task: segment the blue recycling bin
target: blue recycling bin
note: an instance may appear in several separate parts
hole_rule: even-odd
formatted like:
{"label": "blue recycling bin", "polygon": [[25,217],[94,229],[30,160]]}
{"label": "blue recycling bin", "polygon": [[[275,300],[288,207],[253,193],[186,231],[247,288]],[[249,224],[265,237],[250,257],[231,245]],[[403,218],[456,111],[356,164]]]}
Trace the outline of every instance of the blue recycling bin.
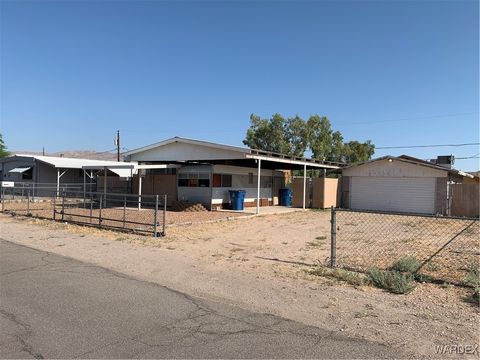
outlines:
{"label": "blue recycling bin", "polygon": [[292,197],[292,193],[291,189],[286,188],[282,188],[280,189],[279,190],[279,200],[280,206],[287,206],[287,207],[291,206]]}
{"label": "blue recycling bin", "polygon": [[232,210],[243,210],[244,208],[244,202],[246,191],[242,190],[229,190],[231,207]]}

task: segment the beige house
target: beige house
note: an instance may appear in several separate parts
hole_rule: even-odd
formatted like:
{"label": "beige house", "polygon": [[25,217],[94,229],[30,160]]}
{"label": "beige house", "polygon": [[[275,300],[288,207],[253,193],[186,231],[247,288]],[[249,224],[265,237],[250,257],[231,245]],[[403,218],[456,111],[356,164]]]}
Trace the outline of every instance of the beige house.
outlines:
{"label": "beige house", "polygon": [[450,214],[451,196],[448,185],[461,183],[467,178],[474,178],[471,174],[445,167],[408,156],[404,155],[400,157],[388,156],[357,164],[352,165],[342,169],[342,206],[349,209],[429,214]]}

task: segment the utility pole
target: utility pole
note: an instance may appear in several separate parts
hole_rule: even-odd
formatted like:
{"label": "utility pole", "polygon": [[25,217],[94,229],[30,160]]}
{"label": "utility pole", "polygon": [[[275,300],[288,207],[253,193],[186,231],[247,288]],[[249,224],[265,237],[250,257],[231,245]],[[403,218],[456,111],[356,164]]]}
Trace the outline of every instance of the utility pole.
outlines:
{"label": "utility pole", "polygon": [[117,161],[120,162],[120,137],[119,130],[117,130],[116,138],[114,142],[117,147]]}

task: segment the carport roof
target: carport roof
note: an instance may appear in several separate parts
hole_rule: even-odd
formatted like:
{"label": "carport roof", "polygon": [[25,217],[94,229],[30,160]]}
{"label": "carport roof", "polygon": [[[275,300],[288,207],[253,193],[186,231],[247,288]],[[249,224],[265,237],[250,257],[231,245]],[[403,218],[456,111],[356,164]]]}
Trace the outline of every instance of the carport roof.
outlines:
{"label": "carport roof", "polygon": [[[213,158],[203,159],[200,157],[179,157],[168,159],[161,159],[160,162],[167,163],[198,163],[219,164],[249,167],[256,167],[256,160],[266,161],[262,164],[262,168],[279,169],[301,169],[305,166],[312,168],[337,169],[346,164],[323,161],[301,157],[295,157],[283,154],[221,144],[205,141],[198,140],[179,137],[175,137],[163,141],[123,153],[123,156],[128,156],[161,148],[170,144],[175,143],[187,144],[212,149]],[[215,150],[226,150],[235,154],[233,158],[224,159],[220,154],[216,159],[214,154]],[[144,160],[137,159],[139,162]]]}
{"label": "carport roof", "polygon": [[134,163],[119,162],[102,160],[97,160],[78,158],[57,157],[49,156],[32,155],[22,154],[15,154],[12,158],[18,157],[34,159],[58,169],[101,169],[106,168],[121,177],[130,177],[132,172],[136,174],[136,164]]}

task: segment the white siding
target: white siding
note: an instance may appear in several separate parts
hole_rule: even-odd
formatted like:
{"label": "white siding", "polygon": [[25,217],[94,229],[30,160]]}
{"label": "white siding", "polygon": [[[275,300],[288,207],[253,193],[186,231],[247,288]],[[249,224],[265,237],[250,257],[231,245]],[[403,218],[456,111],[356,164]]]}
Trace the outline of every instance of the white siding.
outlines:
{"label": "white siding", "polygon": [[430,178],[387,177],[372,177],[351,176],[350,195],[350,205],[351,209],[368,210],[392,211],[434,214],[435,188],[436,178]]}
{"label": "white siding", "polygon": [[236,151],[225,149],[220,149],[207,146],[176,142],[165,145],[148,150],[146,150],[126,157],[131,161],[184,161],[188,160],[192,161],[197,160],[236,159],[244,157]]}
{"label": "white siding", "polygon": [[[245,198],[245,202],[252,202],[256,200],[257,196],[257,188],[244,188],[246,187],[238,188],[228,188],[224,187],[220,188],[215,187],[213,190],[213,198],[212,203],[215,204],[230,203],[229,190],[246,190]],[[271,202],[272,198],[272,188],[260,188],[260,198],[268,198]]]}
{"label": "white siding", "polygon": [[[252,202],[256,200],[257,196],[257,168],[238,167],[234,166],[220,165],[214,165],[214,173],[219,174],[232,174],[232,187],[214,187],[212,194],[212,203],[215,204],[229,203],[230,199],[229,194],[229,190],[246,190],[245,198],[245,202]],[[275,171],[267,169],[261,169],[261,179],[260,198],[267,198],[272,202],[272,182]],[[252,183],[249,182],[249,174],[253,174]]]}

